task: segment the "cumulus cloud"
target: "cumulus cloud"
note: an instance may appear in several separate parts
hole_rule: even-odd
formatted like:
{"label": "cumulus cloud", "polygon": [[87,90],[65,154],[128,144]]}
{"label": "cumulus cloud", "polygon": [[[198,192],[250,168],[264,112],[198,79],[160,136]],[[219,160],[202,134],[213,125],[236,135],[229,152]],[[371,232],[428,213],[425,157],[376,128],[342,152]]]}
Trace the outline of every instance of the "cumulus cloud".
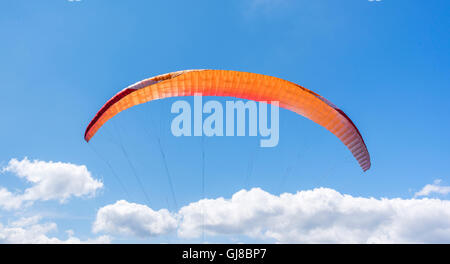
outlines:
{"label": "cumulus cloud", "polygon": [[17,195],[12,193],[5,188],[1,187],[0,188],[0,208],[7,210],[17,209],[21,207],[24,201],[20,195]]}
{"label": "cumulus cloud", "polygon": [[163,209],[155,211],[146,206],[121,200],[114,204],[105,206],[98,210],[96,219],[93,225],[93,231],[97,233],[102,232],[119,235],[142,237],[149,237],[166,234],[176,229],[177,223],[176,217],[167,210]]}
{"label": "cumulus cloud", "polygon": [[5,226],[0,222],[0,243],[29,244],[62,244],[60,243],[69,244],[92,243],[110,243],[111,241],[110,237],[106,236],[101,236],[91,239],[82,240],[74,236],[73,235],[73,231],[69,230],[67,231],[68,237],[67,239],[61,239],[49,236],[48,233],[54,232],[58,229],[56,223],[51,222],[45,223],[41,223],[41,216],[34,216],[30,217],[21,218]]}
{"label": "cumulus cloud", "polygon": [[155,232],[150,226],[153,222],[157,227],[166,224],[166,228],[156,228],[160,230],[172,230],[177,227],[178,237],[186,239],[201,237],[203,231],[210,236],[244,236],[268,242],[295,243],[450,243],[450,201],[429,198],[419,199],[383,199],[359,197],[343,194],[328,188],[320,188],[292,193],[284,193],[278,196],[257,188],[249,190],[242,190],[236,193],[230,198],[204,199],[182,207],[176,215],[161,211],[156,212],[146,206],[120,201],[113,205],[106,206],[99,210],[94,226],[94,230],[142,237],[168,233],[163,231]]}
{"label": "cumulus cloud", "polygon": [[6,167],[2,168],[2,172],[10,172],[23,179],[24,179],[33,186],[24,190],[23,193],[12,193],[4,188],[0,188],[0,206],[8,210],[17,209],[26,204],[30,204],[38,200],[46,201],[49,200],[57,200],[63,203],[72,196],[79,197],[90,197],[94,196],[97,190],[103,187],[103,183],[93,178],[91,174],[84,165],[77,165],[69,163],[35,160],[31,161],[25,158],[23,160],[11,159]]}
{"label": "cumulus cloud", "polygon": [[450,186],[442,186],[440,185],[441,181],[442,180],[438,179],[434,181],[433,184],[428,184],[423,187],[420,191],[415,193],[415,197],[426,196],[428,196],[434,193],[444,195],[448,195],[446,194],[450,193]]}
{"label": "cumulus cloud", "polygon": [[450,201],[434,199],[381,199],[357,197],[343,194],[329,188],[321,188],[305,191],[300,191],[294,194],[286,193],[276,196],[257,188],[248,191],[243,190],[234,194],[231,199],[226,200],[222,198],[217,199],[203,200],[189,205],[179,210],[182,218],[178,232],[181,237],[198,237],[201,229],[199,219],[203,218],[205,224],[203,228],[208,232],[215,235],[236,234],[243,234],[253,238],[272,239],[278,242],[291,243],[424,243],[450,242]]}

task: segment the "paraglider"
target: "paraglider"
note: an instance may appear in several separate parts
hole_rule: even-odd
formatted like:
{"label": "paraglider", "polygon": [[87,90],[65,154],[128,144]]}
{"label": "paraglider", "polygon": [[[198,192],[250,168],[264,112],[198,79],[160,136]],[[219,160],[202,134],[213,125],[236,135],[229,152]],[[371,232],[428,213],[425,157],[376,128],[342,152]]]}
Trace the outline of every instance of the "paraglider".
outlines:
{"label": "paraglider", "polygon": [[322,126],[339,138],[341,142],[347,146],[363,170],[367,171],[371,165],[370,156],[361,134],[353,122],[344,112],[322,96],[297,84],[275,77],[260,74],[226,70],[184,70],[160,75],[138,82],[124,89],[111,98],[98,112],[87,127],[84,138],[88,142],[106,122],[120,112],[136,105],[159,99],[180,96],[192,96],[199,94],[206,96],[227,96],[256,101],[279,102],[279,107],[292,111],[309,119]]}

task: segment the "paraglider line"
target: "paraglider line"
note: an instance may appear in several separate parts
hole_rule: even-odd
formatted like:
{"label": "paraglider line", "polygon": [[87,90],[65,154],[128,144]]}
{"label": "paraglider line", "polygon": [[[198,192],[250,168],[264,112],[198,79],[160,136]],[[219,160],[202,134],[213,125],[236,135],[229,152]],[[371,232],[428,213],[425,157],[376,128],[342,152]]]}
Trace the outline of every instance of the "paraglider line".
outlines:
{"label": "paraglider line", "polygon": [[[165,153],[161,143],[161,139],[159,134],[158,136],[156,132],[155,134],[154,132],[156,140],[158,143],[158,147],[160,151],[162,158],[166,174],[166,175],[168,179],[169,186],[171,190],[172,198],[174,202],[175,206],[175,210],[178,209],[178,206],[174,188],[171,177],[167,162]],[[150,115],[149,116],[150,120],[152,123],[153,127],[155,127],[154,122]],[[144,127],[148,134],[151,136],[152,133],[145,127]],[[159,132],[161,132],[161,128],[159,130]],[[160,126],[161,126],[161,120],[160,122]]]}
{"label": "paraglider line", "polygon": [[[202,198],[204,201],[205,197],[205,152],[204,141],[204,137],[203,135],[201,140],[202,158]],[[205,232],[204,228],[205,224],[205,215],[204,206],[202,206],[202,240],[204,243],[205,237]]]}
{"label": "paraglider line", "polygon": [[144,194],[145,197],[149,205],[150,205],[150,200],[148,195],[143,186],[143,184],[141,180],[136,171],[136,170],[131,161],[128,154],[125,149],[122,143],[120,132],[117,128],[116,124],[113,121],[114,126],[116,129],[119,139],[119,144],[122,151],[132,171],[132,172],[136,179],[138,183],[140,188]]}
{"label": "paraglider line", "polygon": [[104,162],[105,162],[107,166],[108,166],[111,171],[113,175],[119,183],[121,187],[125,193],[128,199],[130,199],[130,197],[129,193],[125,187],[125,186],[120,178],[113,168],[111,164],[101,155],[100,154],[91,144],[88,144],[92,151]]}
{"label": "paraglider line", "polygon": [[178,209],[178,206],[175,194],[174,188],[170,174],[168,167],[165,153],[163,150],[159,136],[157,139],[160,151],[163,161],[165,169],[170,187],[172,196],[174,201],[175,207],[175,209]]}

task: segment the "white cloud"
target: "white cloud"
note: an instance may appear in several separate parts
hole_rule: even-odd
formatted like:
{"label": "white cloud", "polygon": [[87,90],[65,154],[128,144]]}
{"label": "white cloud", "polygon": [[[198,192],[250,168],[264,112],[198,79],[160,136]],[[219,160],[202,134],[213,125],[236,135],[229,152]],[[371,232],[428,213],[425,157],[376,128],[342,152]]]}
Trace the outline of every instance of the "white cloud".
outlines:
{"label": "white cloud", "polygon": [[428,196],[433,193],[444,195],[448,195],[446,194],[450,193],[450,186],[442,186],[440,185],[441,181],[442,180],[438,179],[434,181],[433,184],[428,184],[423,187],[420,191],[415,193],[415,197],[426,196]]}
{"label": "white cloud", "polygon": [[93,230],[116,234],[145,237],[152,235],[166,234],[170,230],[177,228],[179,238],[188,239],[201,237],[203,231],[210,236],[226,236],[232,239],[244,236],[267,242],[296,243],[450,243],[450,201],[437,199],[365,198],[342,194],[332,189],[322,188],[278,195],[273,195],[258,188],[242,190],[234,194],[231,198],[204,199],[181,208],[176,215],[164,210],[156,212],[146,206],[120,201],[112,205],[106,206],[99,210]]}
{"label": "white cloud", "polygon": [[57,244],[64,243],[68,244],[91,243],[110,243],[111,239],[107,236],[100,236],[92,239],[82,240],[73,236],[73,231],[69,230],[67,231],[68,237],[66,240],[48,236],[48,233],[57,231],[57,224],[52,222],[46,223],[40,223],[41,217],[39,216],[31,216],[33,217],[22,218],[7,225],[6,226],[0,223],[0,243],[29,244]]}
{"label": "white cloud", "polygon": [[7,209],[5,210],[19,209],[22,205],[24,201],[20,195],[16,195],[12,193],[5,188],[0,187],[0,208]]}
{"label": "white cloud", "polygon": [[322,188],[306,191],[301,191],[294,194],[286,193],[276,196],[257,188],[248,191],[243,190],[236,193],[228,200],[221,198],[216,199],[202,200],[184,207],[180,211],[181,220],[178,234],[182,237],[199,237],[204,220],[204,231],[212,235],[243,234],[253,238],[268,239],[273,239],[278,242],[291,243],[427,243],[450,242],[450,201],[434,199],[381,199],[357,197],[342,194],[332,189]]}
{"label": "white cloud", "polygon": [[94,196],[96,191],[104,186],[101,181],[92,178],[91,174],[84,165],[77,165],[69,163],[35,160],[31,161],[25,158],[23,160],[11,159],[6,167],[2,168],[2,172],[10,172],[21,178],[25,179],[29,183],[31,183],[32,187],[25,189],[23,193],[12,193],[4,188],[0,188],[0,206],[7,210],[14,209],[18,209],[25,203],[29,204],[39,200],[57,200],[63,203],[72,196],[79,197],[85,196],[89,197]]}
{"label": "white cloud", "polygon": [[119,235],[142,237],[148,237],[166,234],[176,229],[177,221],[175,217],[168,210],[164,209],[158,210],[157,212],[146,206],[121,200],[114,204],[105,206],[98,210],[96,219],[93,225],[93,230],[95,233],[100,232],[104,232],[112,234]]}

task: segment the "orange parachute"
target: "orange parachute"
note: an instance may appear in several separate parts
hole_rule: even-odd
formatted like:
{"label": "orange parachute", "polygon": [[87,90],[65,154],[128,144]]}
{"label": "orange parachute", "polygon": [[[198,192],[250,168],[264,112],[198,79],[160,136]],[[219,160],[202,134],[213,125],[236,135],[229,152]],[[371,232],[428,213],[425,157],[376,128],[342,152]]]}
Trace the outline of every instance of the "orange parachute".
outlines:
{"label": "orange parachute", "polygon": [[141,81],[126,88],[115,95],[102,107],[87,127],[84,138],[87,142],[91,139],[104,123],[120,112],[133,106],[157,99],[179,96],[191,96],[198,94],[205,96],[227,96],[257,101],[278,101],[280,107],[290,110],[307,118],[321,125],[339,138],[349,149],[364,171],[368,170],[371,165],[370,156],[362,136],[354,124],[345,113],[323,97],[297,84],[275,77],[259,74],[235,71],[221,70],[186,70],[161,75]]}

